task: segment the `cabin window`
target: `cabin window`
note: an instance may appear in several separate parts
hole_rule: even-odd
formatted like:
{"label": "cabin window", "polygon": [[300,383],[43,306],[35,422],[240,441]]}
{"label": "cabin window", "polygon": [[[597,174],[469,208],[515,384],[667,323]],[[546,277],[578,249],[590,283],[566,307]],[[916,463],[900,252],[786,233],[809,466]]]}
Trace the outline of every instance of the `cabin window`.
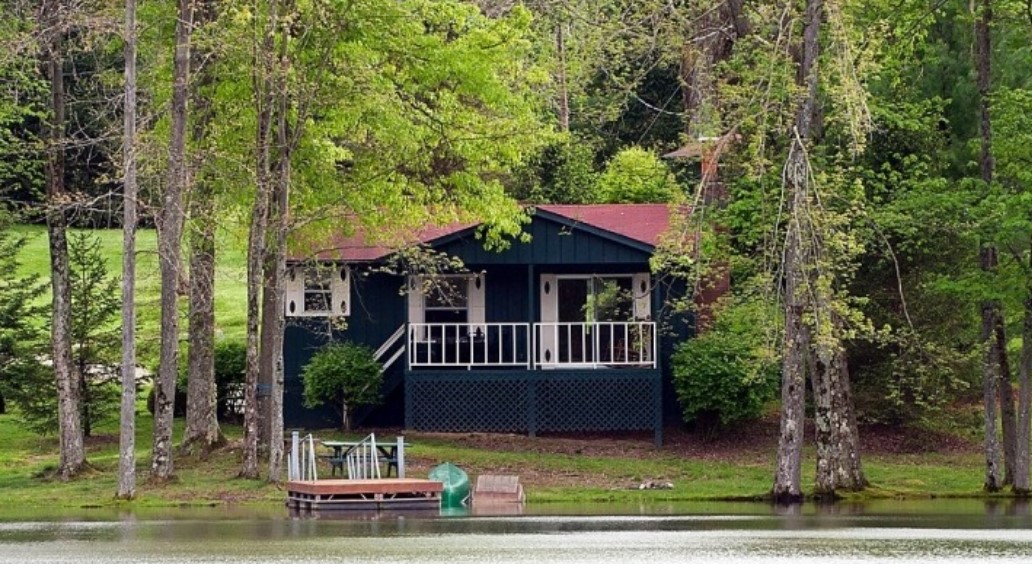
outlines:
{"label": "cabin window", "polygon": [[330,313],[332,306],[332,277],[331,268],[324,266],[309,266],[304,269],[304,312],[312,314],[321,313]]}
{"label": "cabin window", "polygon": [[631,321],[634,317],[634,296],[632,290],[632,276],[560,276],[558,280],[558,322],[620,322]]}
{"label": "cabin window", "polygon": [[425,293],[425,323],[467,323],[469,313],[468,276],[444,276],[427,280]]}
{"label": "cabin window", "polygon": [[350,315],[350,272],[347,266],[340,264],[309,264],[289,267],[286,274],[285,301],[285,312],[287,316],[343,316]]}

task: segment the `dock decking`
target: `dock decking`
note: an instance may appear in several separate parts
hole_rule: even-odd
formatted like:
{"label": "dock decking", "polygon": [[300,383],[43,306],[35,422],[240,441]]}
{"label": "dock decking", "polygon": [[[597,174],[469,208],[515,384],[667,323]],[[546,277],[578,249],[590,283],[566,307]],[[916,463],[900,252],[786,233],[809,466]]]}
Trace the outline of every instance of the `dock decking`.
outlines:
{"label": "dock decking", "polygon": [[287,506],[293,509],[309,510],[432,509],[439,509],[443,487],[441,482],[419,479],[397,478],[395,479],[360,479],[348,480],[340,479],[309,481],[291,481],[287,483]]}

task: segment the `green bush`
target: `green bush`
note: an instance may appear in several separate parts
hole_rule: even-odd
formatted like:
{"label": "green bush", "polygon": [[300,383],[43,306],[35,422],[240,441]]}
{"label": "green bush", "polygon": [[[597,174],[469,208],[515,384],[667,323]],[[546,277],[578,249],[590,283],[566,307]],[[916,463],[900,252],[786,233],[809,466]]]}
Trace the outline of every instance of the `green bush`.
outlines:
{"label": "green bush", "polygon": [[237,423],[242,422],[243,414],[244,385],[246,374],[246,344],[239,341],[226,340],[215,343],[214,360],[215,378],[217,389],[217,413],[220,421]]}
{"label": "green bush", "polygon": [[699,429],[708,432],[759,416],[764,406],[776,396],[780,381],[780,366],[766,351],[763,340],[763,322],[757,308],[740,306],[729,308],[718,317],[712,328],[700,336],[679,345],[673,357],[673,371],[676,390],[687,422],[694,422]]}
{"label": "green bush", "polygon": [[373,350],[367,346],[346,342],[326,345],[314,354],[309,362],[302,369],[302,380],[304,387],[304,403],[306,407],[312,408],[328,403],[337,404],[341,413],[344,431],[350,430],[350,421],[351,413],[355,406],[378,403],[382,374],[381,364],[375,359]]}

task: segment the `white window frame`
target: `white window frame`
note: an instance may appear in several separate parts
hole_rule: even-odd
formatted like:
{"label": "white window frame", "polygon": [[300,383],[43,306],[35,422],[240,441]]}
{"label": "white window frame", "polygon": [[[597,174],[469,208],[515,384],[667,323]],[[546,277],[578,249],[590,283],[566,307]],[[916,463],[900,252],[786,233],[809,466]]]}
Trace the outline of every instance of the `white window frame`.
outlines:
{"label": "white window frame", "polygon": [[[651,319],[651,275],[646,272],[632,272],[629,273],[564,274],[542,274],[542,288],[546,276],[550,276],[554,281],[555,294],[548,299],[555,306],[547,312],[542,306],[542,322],[554,322],[558,320],[559,309],[558,304],[558,281],[566,279],[580,279],[589,280],[593,284],[594,278],[627,278],[631,279],[632,309],[632,321],[647,321]],[[543,319],[546,314],[553,317],[549,320]],[[547,300],[542,295],[542,304]],[[643,285],[644,291],[641,291]]]}
{"label": "white window frame", "polygon": [[[409,276],[407,292],[408,298],[408,318],[410,323],[421,324],[427,323],[427,312],[435,310],[427,307],[427,292],[426,281],[453,278],[466,280],[465,301],[465,306],[456,306],[451,309],[465,309],[467,317],[464,324],[481,325],[485,323],[486,307],[485,299],[486,283],[486,273],[482,271],[478,272],[471,271],[462,273],[434,274],[421,274]],[[424,341],[426,337],[426,328],[416,328],[415,339],[419,341]]]}
{"label": "white window frame", "polygon": [[[292,265],[286,271],[285,295],[285,314],[290,317],[332,317],[347,316],[351,315],[350,269],[347,265],[338,263],[308,263]],[[316,292],[329,295],[329,310],[306,310],[305,303],[307,294]],[[309,289],[308,274],[313,268],[317,268],[328,273],[328,289]]]}

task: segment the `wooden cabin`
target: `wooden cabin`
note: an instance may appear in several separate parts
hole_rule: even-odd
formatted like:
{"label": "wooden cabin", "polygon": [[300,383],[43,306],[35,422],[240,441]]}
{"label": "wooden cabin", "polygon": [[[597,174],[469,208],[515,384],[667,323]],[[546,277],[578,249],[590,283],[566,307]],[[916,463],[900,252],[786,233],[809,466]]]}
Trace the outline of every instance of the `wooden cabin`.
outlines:
{"label": "wooden cabin", "polygon": [[684,288],[652,274],[648,261],[670,221],[667,204],[633,204],[629,205],[543,205],[535,207],[526,229],[530,242],[514,242],[502,252],[487,251],[475,237],[472,224],[422,230],[420,240],[435,251],[463,260],[463,270],[432,275],[401,275],[381,271],[394,252],[367,242],[361,234],[345,238],[317,255],[290,261],[286,301],[285,370],[285,424],[310,428],[340,424],[335,407],[311,410],[303,407],[300,371],[312,353],[328,341],[328,317],[343,318],[347,326],[331,332],[335,340],[351,340],[375,348],[385,370],[381,405],[361,410],[355,420],[364,425],[402,426],[413,431],[548,432],[653,431],[659,443],[664,419],[680,420],[667,363],[675,341],[686,338],[692,329],[691,316],[671,314],[668,300],[684,295]]}

